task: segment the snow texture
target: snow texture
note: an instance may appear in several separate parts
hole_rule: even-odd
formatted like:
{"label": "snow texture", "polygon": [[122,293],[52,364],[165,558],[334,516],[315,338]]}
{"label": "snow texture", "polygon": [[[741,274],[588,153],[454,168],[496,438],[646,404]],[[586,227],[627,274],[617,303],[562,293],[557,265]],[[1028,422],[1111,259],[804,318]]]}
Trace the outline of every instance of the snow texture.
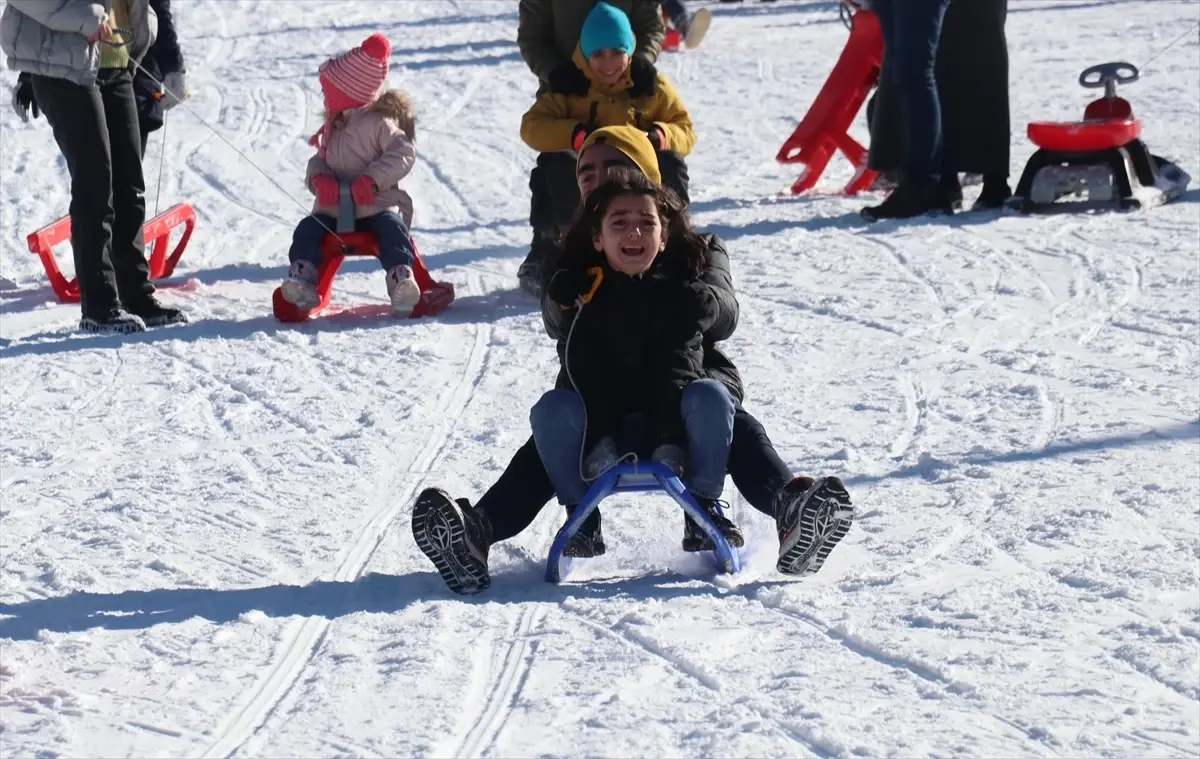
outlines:
{"label": "snow texture", "polygon": [[[516,51],[513,0],[394,2],[237,0],[194,0],[175,4],[194,97],[153,137],[146,161],[150,209],[188,200],[200,217],[195,237],[163,298],[188,310],[195,323],[126,337],[76,335],[78,306],[57,304],[23,236],[67,212],[67,173],[43,118],[24,125],[4,107],[0,140],[0,426],[0,752],[5,756],[869,756],[1197,757],[1200,746],[1200,194],[1145,212],[1028,217],[988,214],[864,225],[855,214],[869,199],[837,196],[851,169],[838,157],[812,196],[786,195],[796,172],[773,157],[817,92],[847,36],[830,2],[720,5],[702,49],[660,59],[694,114],[700,144],[690,160],[696,222],[728,241],[743,318],[727,349],[743,372],[752,409],[796,471],[843,476],[860,511],[855,527],[816,577],[797,581],[774,573],[774,526],[726,489],[749,542],[746,573],[717,579],[700,558],[681,554],[682,516],[665,496],[624,496],[605,503],[608,551],[559,588],[540,579],[548,547],[564,513],[551,505],[523,536],[492,549],[493,589],[473,600],[450,595],[410,537],[413,496],[431,484],[477,499],[529,434],[527,410],[552,383],[557,361],[531,300],[514,289],[528,239],[528,172],[535,158],[517,136],[536,84]],[[301,181],[320,107],[316,66],[378,30],[394,41],[392,84],[409,89],[420,109],[419,160],[410,180],[418,241],[436,275],[457,286],[460,298],[442,317],[401,323],[388,318],[383,276],[374,261],[348,261],[335,286],[342,312],[308,325],[281,326],[270,315],[270,291],[285,274],[290,233],[310,202]],[[1026,121],[1076,119],[1092,95],[1074,81],[1083,67],[1114,59],[1142,65],[1198,19],[1192,1],[1011,0],[1013,181],[1031,152]],[[1194,31],[1143,69],[1143,81],[1125,87],[1151,148],[1200,178],[1200,68]]]}

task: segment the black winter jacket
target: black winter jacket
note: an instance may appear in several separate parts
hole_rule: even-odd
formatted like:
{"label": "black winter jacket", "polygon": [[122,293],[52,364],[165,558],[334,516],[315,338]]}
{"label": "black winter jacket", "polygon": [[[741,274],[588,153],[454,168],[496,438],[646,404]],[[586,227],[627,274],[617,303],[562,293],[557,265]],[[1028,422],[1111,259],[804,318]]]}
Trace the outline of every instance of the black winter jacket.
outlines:
{"label": "black winter jacket", "polygon": [[[726,386],[739,406],[744,397],[744,388],[737,368],[729,358],[716,347],[716,343],[730,338],[736,330],[739,318],[739,306],[734,289],[729,259],[724,242],[715,234],[702,235],[708,247],[708,265],[701,274],[701,282],[708,287],[716,300],[718,308],[716,320],[703,334],[703,365],[705,377],[718,380]],[[560,343],[566,338],[571,320],[558,313],[547,314],[543,308],[544,326],[549,336]],[[551,277],[558,269],[562,251],[555,251],[556,255],[547,259],[545,270]],[[565,373],[561,369],[555,387],[571,389],[571,385]],[[543,282],[543,291],[551,278],[547,276]]]}
{"label": "black winter jacket", "polygon": [[684,443],[680,403],[682,390],[690,382],[710,376],[723,382],[739,402],[743,391],[735,366],[711,344],[728,336],[736,325],[737,311],[726,254],[715,237],[710,237],[710,265],[700,279],[688,280],[658,262],[645,274],[633,278],[610,270],[597,253],[573,259],[567,256],[556,273],[566,275],[600,265],[604,279],[591,301],[580,309],[553,301],[549,286],[543,299],[543,317],[548,333],[557,339],[561,368],[557,387],[576,389],[582,396],[588,415],[588,446],[604,435],[613,435],[620,419],[628,413],[645,412],[655,443]]}
{"label": "black winter jacket", "polygon": [[171,0],[150,0],[150,4],[158,18],[158,32],[156,40],[142,60],[140,69],[135,70],[134,89],[141,130],[147,133],[157,130],[163,125],[163,109],[159,86],[151,77],[161,82],[167,74],[185,70],[185,64],[179,44],[171,9]]}

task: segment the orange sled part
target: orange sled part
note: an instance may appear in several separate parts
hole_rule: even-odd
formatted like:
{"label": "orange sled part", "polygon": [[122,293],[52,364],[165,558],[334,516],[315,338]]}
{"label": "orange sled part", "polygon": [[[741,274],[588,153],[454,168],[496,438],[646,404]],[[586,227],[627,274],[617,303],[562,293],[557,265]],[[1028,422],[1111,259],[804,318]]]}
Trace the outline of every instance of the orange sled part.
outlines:
{"label": "orange sled part", "polygon": [[[363,232],[350,232],[336,235],[327,234],[322,241],[322,262],[319,268],[317,290],[321,300],[316,307],[308,311],[302,310],[284,298],[281,286],[275,289],[272,300],[273,312],[278,321],[289,323],[302,322],[318,314],[330,305],[333,281],[345,256],[379,257],[376,235]],[[424,264],[414,241],[413,246],[414,253],[413,274],[422,294],[410,317],[417,318],[440,313],[450,306],[455,297],[453,284],[434,281]]]}
{"label": "orange sled part", "polygon": [[854,14],[850,36],[842,53],[810,109],[777,154],[777,161],[784,164],[799,163],[806,167],[791,188],[792,194],[800,194],[814,187],[836,151],[840,150],[856,168],[856,174],[844,189],[845,194],[853,195],[871,187],[878,173],[867,169],[867,150],[848,134],[848,129],[878,78],[882,64],[883,42],[878,17],[872,11],[860,10]]}
{"label": "orange sled part", "polygon": [[[146,246],[151,251],[148,263],[150,278],[156,280],[171,276],[189,241],[197,221],[194,210],[189,204],[178,204],[146,222],[143,228],[143,234]],[[61,303],[77,303],[81,300],[76,278],[67,279],[59,267],[53,250],[56,245],[71,240],[71,223],[69,217],[64,217],[28,235],[27,240],[29,250],[40,258],[54,292]],[[183,234],[168,257],[167,252],[171,232],[181,225],[185,228]]]}

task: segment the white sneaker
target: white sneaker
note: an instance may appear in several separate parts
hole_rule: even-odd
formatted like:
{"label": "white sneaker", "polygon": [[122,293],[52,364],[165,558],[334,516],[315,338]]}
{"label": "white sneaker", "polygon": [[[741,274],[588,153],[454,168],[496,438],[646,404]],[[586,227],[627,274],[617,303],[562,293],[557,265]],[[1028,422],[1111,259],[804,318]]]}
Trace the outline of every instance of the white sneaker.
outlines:
{"label": "white sneaker", "polygon": [[391,303],[391,312],[394,317],[410,317],[421,296],[420,288],[415,279],[412,268],[406,265],[400,265],[393,268],[387,272],[386,278],[387,290]]}
{"label": "white sneaker", "polygon": [[317,268],[309,261],[300,260],[293,263],[290,268],[288,278],[281,286],[283,298],[301,310],[310,310],[318,306],[320,302],[320,297],[316,287],[318,272]]}

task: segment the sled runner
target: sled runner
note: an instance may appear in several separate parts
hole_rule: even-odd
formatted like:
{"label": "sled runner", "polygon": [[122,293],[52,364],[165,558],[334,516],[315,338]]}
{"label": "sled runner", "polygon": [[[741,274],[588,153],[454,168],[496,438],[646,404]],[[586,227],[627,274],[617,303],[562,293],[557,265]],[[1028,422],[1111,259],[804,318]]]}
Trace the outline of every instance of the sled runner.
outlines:
{"label": "sled runner", "polygon": [[718,572],[732,574],[741,571],[740,557],[705,511],[701,509],[672,470],[663,464],[653,463],[618,464],[597,479],[591,486],[583,500],[558,533],[551,547],[545,574],[545,581],[558,584],[567,577],[576,559],[563,555],[571,539],[591,513],[609,496],[615,493],[663,491],[679,504],[714,544],[713,558]]}
{"label": "sled runner", "polygon": [[[177,204],[149,220],[143,225],[143,236],[150,253],[148,262],[150,279],[157,280],[171,276],[189,241],[196,222],[195,212],[189,204]],[[71,240],[71,222],[68,215],[28,235],[27,242],[30,251],[39,257],[46,272],[52,288],[61,303],[79,303],[80,295],[76,277],[68,280],[60,269],[53,250],[56,245]],[[168,256],[167,251],[172,231],[181,226],[185,229],[177,244]]]}
{"label": "sled runner", "polygon": [[878,78],[882,64],[883,44],[878,17],[871,11],[859,10],[853,16],[850,36],[838,60],[810,109],[777,154],[776,160],[783,164],[799,163],[806,167],[791,188],[792,194],[800,194],[814,187],[836,151],[840,150],[855,167],[855,175],[842,191],[848,195],[854,195],[871,187],[878,173],[867,169],[868,151],[848,134],[848,129]]}
{"label": "sled runner", "polygon": [[[355,231],[354,207],[349,183],[343,182],[341,186],[337,230],[325,236],[322,242],[322,261],[318,270],[317,292],[321,299],[318,305],[309,310],[301,309],[283,297],[282,287],[277,287],[273,294],[272,304],[275,317],[281,322],[290,323],[302,322],[317,315],[330,306],[333,281],[344,259],[348,256],[379,257],[378,242],[376,235]],[[417,318],[440,313],[450,306],[455,297],[453,283],[436,282],[429,273],[420,255],[414,239],[412,241],[414,259],[412,267],[414,277],[421,291],[421,296],[410,317]]]}
{"label": "sled runner", "polygon": [[1116,95],[1116,85],[1136,82],[1139,78],[1138,68],[1128,62],[1110,62],[1089,67],[1079,75],[1079,84],[1085,88],[1104,88],[1104,95],[1087,106],[1082,120],[1070,122],[1031,122],[1027,127],[1027,136],[1039,148],[1028,161],[1012,197],[1005,205],[1023,213],[1048,210],[1054,205],[1065,209],[1110,207],[1134,209],[1166,202],[1180,196],[1191,178],[1174,164],[1151,154],[1141,139],[1142,127],[1127,100]]}

